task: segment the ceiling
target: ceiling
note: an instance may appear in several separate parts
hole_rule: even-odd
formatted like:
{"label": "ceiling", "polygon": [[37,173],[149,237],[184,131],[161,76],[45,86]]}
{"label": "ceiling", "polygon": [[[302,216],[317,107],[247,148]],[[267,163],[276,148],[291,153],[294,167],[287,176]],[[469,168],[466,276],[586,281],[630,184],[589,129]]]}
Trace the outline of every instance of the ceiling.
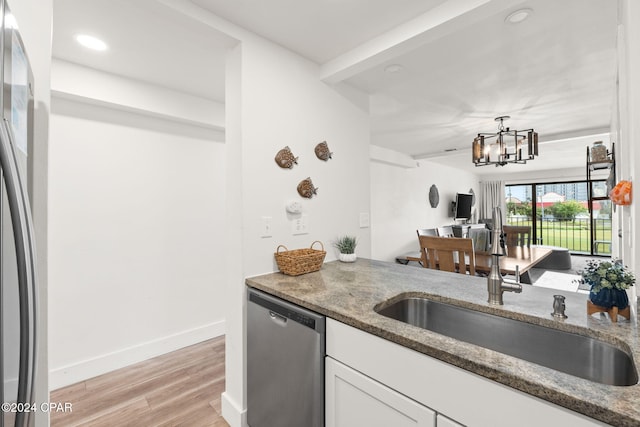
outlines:
{"label": "ceiling", "polygon": [[[225,51],[234,42],[229,38],[225,38],[205,25],[171,11],[152,0],[54,0],[53,19],[53,57],[99,70],[169,88],[209,99],[224,102]],[[104,40],[110,46],[106,52],[90,51],[74,41],[75,34],[87,34]]]}
{"label": "ceiling", "polygon": [[[583,166],[585,146],[602,137],[612,122],[616,75],[617,4],[608,0],[490,0],[311,0],[190,0],[192,4],[269,39],[320,64],[325,70],[336,62],[358,56],[372,39],[380,43],[391,41],[399,31],[428,23],[455,5],[462,12],[412,39],[364,59],[340,79],[370,94],[372,143],[420,159],[436,159],[441,163],[468,168],[479,174],[496,173],[495,168],[473,168],[470,161],[470,143],[477,132],[496,132],[495,116],[508,115],[512,117],[505,125],[515,129],[535,128],[541,136],[540,158],[523,165],[508,165],[502,171],[551,169]],[[53,56],[64,60],[224,102],[224,52],[234,41],[166,6],[167,1],[141,0],[54,0]],[[101,37],[112,47],[105,53],[92,53],[76,45],[72,36],[81,31]],[[529,8],[533,13],[519,25],[505,22],[506,15],[520,8]],[[400,65],[398,72],[385,72],[387,66]]]}
{"label": "ceiling", "polygon": [[323,0],[318,1],[300,0],[271,0],[267,1],[253,0],[190,0],[195,4],[242,27],[252,31],[320,64],[324,63],[408,21],[416,16],[431,10],[447,0]]}

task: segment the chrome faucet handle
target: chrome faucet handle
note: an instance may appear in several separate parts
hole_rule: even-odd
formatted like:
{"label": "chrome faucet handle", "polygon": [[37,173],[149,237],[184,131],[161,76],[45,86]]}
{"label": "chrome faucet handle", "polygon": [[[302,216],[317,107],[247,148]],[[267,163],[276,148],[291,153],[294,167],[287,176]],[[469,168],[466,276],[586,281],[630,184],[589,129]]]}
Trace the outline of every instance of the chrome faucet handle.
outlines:
{"label": "chrome faucet handle", "polygon": [[520,283],[521,282],[520,277],[520,272],[519,265],[516,265],[515,268],[515,281],[516,283]]}
{"label": "chrome faucet handle", "polygon": [[561,295],[554,295],[553,309],[554,311],[550,314],[555,318],[562,319],[566,319],[567,317],[565,314],[565,307],[566,309],[565,300],[565,296]]}

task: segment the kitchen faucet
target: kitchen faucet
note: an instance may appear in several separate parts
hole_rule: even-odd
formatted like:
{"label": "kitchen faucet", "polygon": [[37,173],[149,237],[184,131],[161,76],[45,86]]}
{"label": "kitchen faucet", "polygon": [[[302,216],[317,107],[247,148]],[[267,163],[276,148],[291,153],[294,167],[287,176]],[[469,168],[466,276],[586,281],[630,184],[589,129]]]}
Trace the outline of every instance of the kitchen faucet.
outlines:
{"label": "kitchen faucet", "polygon": [[497,205],[493,210],[492,222],[493,222],[491,254],[491,267],[489,275],[487,279],[488,297],[488,303],[496,305],[503,305],[503,291],[509,291],[518,293],[522,293],[522,286],[520,283],[519,269],[516,265],[515,277],[515,281],[509,280],[505,280],[502,276],[500,270],[500,257],[505,255],[501,209]]}

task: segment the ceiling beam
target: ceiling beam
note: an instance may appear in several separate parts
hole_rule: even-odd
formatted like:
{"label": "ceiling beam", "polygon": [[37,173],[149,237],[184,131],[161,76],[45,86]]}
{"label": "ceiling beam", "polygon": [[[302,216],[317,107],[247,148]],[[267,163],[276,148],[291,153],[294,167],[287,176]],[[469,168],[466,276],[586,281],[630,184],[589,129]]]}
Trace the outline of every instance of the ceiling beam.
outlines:
{"label": "ceiling beam", "polygon": [[229,39],[229,46],[232,46],[244,38],[249,34],[254,34],[249,31],[242,28],[204,9],[188,0],[154,0],[155,2],[196,21],[203,23],[207,25],[218,32],[219,37]]}
{"label": "ceiling beam", "polygon": [[386,148],[374,145],[370,145],[370,159],[375,162],[387,164],[404,168],[414,168],[418,167],[418,162],[408,155]]}
{"label": "ceiling beam", "polygon": [[507,10],[515,9],[518,5],[526,3],[522,0],[458,0],[447,1],[435,8],[343,54],[327,62],[321,66],[321,79],[327,83],[333,84],[347,79],[359,73],[382,64],[398,56],[409,52],[425,44],[430,43],[458,30],[462,26],[466,26]]}

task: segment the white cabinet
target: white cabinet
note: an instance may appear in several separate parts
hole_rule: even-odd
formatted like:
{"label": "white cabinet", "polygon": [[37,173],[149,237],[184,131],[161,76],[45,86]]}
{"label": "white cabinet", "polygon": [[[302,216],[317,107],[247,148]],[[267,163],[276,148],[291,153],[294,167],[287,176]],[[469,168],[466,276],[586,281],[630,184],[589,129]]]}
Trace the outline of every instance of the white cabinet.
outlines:
{"label": "white cabinet", "polygon": [[436,413],[412,400],[374,380],[336,361],[330,357],[326,357],[325,368],[326,382],[325,405],[326,427],[352,427],[356,426],[379,427],[435,427]]}
{"label": "white cabinet", "polygon": [[[567,409],[516,390],[423,354],[331,319],[326,320],[326,344],[327,360],[336,360],[356,375],[343,374],[338,380],[327,366],[326,401],[327,426],[379,426],[422,425],[391,422],[375,424],[384,405],[396,408],[396,402],[405,399],[432,413],[438,413],[437,427],[465,426],[520,427],[538,427],[542,425],[559,425],[575,427],[588,427],[607,425]],[[365,411],[372,411],[372,421],[360,422],[360,418],[346,418],[346,423],[336,423],[343,417],[357,417]],[[358,376],[378,386],[365,386],[353,379]],[[398,412],[406,412],[403,405]],[[375,395],[373,389],[380,390]],[[383,389],[389,393],[381,393]]]}

